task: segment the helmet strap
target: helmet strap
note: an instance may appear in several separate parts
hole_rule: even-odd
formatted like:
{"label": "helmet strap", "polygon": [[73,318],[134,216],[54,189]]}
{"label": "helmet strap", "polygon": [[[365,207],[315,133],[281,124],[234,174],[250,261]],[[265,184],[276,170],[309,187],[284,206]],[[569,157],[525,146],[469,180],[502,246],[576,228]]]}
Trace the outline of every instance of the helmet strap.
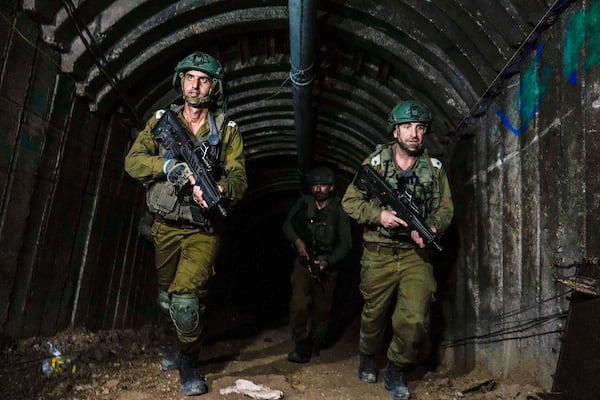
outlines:
{"label": "helmet strap", "polygon": [[206,108],[212,103],[213,99],[216,99],[221,91],[221,86],[220,81],[216,78],[212,78],[211,86],[207,95],[199,98],[191,99],[185,96],[183,88],[183,79],[185,75],[183,72],[179,72],[180,84],[180,92],[182,93],[182,97],[186,103],[195,108]]}

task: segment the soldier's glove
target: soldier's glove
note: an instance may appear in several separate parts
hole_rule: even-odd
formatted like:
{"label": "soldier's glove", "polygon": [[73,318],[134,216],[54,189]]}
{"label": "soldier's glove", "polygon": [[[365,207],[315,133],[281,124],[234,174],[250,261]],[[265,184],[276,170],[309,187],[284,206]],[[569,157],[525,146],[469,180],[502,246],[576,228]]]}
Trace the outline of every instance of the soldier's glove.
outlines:
{"label": "soldier's glove", "polygon": [[192,174],[192,173],[188,165],[184,162],[175,162],[173,163],[168,163],[172,165],[166,165],[167,170],[166,172],[167,180],[175,186],[180,188],[189,182],[189,178]]}

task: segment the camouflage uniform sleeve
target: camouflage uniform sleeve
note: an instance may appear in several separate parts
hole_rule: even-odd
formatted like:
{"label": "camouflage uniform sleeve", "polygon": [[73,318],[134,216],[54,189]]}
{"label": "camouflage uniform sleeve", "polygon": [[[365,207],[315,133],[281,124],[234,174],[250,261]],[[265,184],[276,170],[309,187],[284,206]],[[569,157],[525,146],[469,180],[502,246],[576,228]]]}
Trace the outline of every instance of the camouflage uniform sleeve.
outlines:
{"label": "camouflage uniform sleeve", "polygon": [[360,190],[352,183],[350,183],[342,199],[342,205],[345,212],[360,224],[379,224],[380,222],[381,207],[377,201],[368,198],[366,192]]}
{"label": "camouflage uniform sleeve", "polygon": [[440,206],[436,213],[431,216],[427,220],[428,224],[436,228],[438,233],[442,234],[449,226],[452,220],[454,212],[453,204],[450,187],[447,176],[443,168],[441,168],[438,176],[440,191]]}
{"label": "camouflage uniform sleeve", "polygon": [[243,196],[248,186],[246,173],[243,140],[238,125],[233,122],[229,122],[227,128],[222,150],[224,154],[224,177],[217,182],[224,190],[224,194],[232,199],[232,203],[239,201]]}
{"label": "camouflage uniform sleeve", "polygon": [[298,212],[304,205],[304,197],[300,197],[293,205],[289,211],[284,222],[282,226],[282,231],[284,235],[289,242],[293,244],[295,240],[299,238],[299,234],[295,230],[293,222],[294,217]]}
{"label": "camouflage uniform sleeve", "polygon": [[166,160],[159,155],[159,144],[152,136],[152,130],[158,121],[153,115],[148,121],[144,129],[139,133],[137,137],[125,158],[124,166],[127,173],[133,178],[138,180],[144,184],[146,184],[158,179],[164,178],[163,167]]}
{"label": "camouflage uniform sleeve", "polygon": [[352,244],[350,224],[350,220],[347,214],[343,210],[340,204],[338,202],[337,213],[339,217],[338,226],[339,227],[338,238],[333,250],[327,259],[328,263],[332,264],[336,264],[340,262],[347,255],[351,248]]}

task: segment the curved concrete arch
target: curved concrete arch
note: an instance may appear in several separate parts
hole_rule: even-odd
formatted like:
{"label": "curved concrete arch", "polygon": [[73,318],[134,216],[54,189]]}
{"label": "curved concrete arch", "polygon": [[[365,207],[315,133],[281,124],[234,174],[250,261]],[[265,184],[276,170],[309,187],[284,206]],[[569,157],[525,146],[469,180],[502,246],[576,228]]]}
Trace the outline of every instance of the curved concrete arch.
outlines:
{"label": "curved concrete arch", "polygon": [[[324,141],[323,148],[333,152],[335,143],[346,151],[367,152],[374,144],[387,140],[385,120],[390,110],[398,101],[412,98],[422,101],[431,108],[434,118],[426,143],[434,153],[443,153],[445,143],[513,55],[515,48],[524,41],[535,23],[548,11],[548,1],[515,0],[485,3],[469,0],[425,1],[419,0],[323,0],[318,4],[316,61],[313,88],[315,111],[315,134],[318,141]],[[293,102],[289,74],[288,2],[281,0],[250,1],[204,0],[179,0],[172,2],[157,0],[80,0],[67,12],[70,1],[66,0],[43,10],[57,13],[53,22],[41,26],[43,40],[62,51],[63,69],[69,71],[76,81],[77,95],[91,99],[90,109],[104,115],[116,112],[123,115],[123,106],[146,117],[156,110],[180,99],[170,85],[174,63],[194,48],[212,52],[225,64],[229,114],[247,136],[254,157],[258,151],[293,142],[294,128]],[[102,56],[100,61],[94,60],[76,29],[72,17]],[[108,79],[95,62],[107,67]],[[317,146],[315,157],[326,157]],[[35,5],[29,4],[29,12],[35,13]]]}
{"label": "curved concrete arch", "polygon": [[[468,81],[470,87],[482,89],[486,86],[485,81],[481,76],[478,68],[475,68],[464,52],[454,52],[446,50],[454,47],[459,38],[455,38],[456,33],[462,33],[460,29],[450,22],[446,16],[428,2],[419,2],[414,4],[389,0],[373,2],[346,2],[343,9],[339,13],[334,14],[335,9],[329,13],[327,20],[333,24],[335,32],[347,26],[347,20],[362,25],[368,26],[374,32],[370,33],[357,26],[353,27],[350,31],[362,31],[361,38],[368,41],[369,37],[385,36],[389,42],[396,41],[403,47],[417,54],[429,64],[440,70],[447,80],[453,82],[454,86],[460,87],[464,81]],[[421,11],[422,7],[427,7],[427,12]],[[380,44],[373,40],[375,47]],[[459,76],[468,79],[459,80]],[[473,90],[466,86],[464,90]],[[440,22],[445,28],[440,28]],[[459,39],[466,39],[464,35]]]}
{"label": "curved concrete arch", "polygon": [[[240,29],[244,26],[258,26],[262,28],[275,19],[284,20],[287,16],[287,10],[282,8],[277,10],[269,9],[261,10],[262,19],[245,20],[246,11],[233,11],[213,17],[207,20],[196,21],[172,31],[153,42],[139,49],[135,57],[121,57],[121,62],[108,64],[108,68],[112,70],[122,82],[132,80],[131,74],[140,68],[140,64],[155,63],[158,57],[166,52],[172,54],[173,50],[164,49],[177,49],[185,47],[184,43],[192,41],[200,43],[205,42],[205,46],[194,45],[193,48],[200,49],[213,46],[210,41],[215,39],[224,29],[233,30]],[[88,91],[103,93],[108,85],[103,78],[102,74],[95,64],[86,74],[85,85]],[[233,25],[230,21],[236,21]],[[184,56],[180,55],[176,60]]]}
{"label": "curved concrete arch", "polygon": [[[110,88],[105,85],[104,89],[99,93],[96,103],[95,109],[98,110],[102,108],[100,104],[104,99],[104,97],[110,95],[111,91]],[[127,76],[131,76],[133,74],[122,71],[119,76],[123,82],[125,81]],[[430,67],[429,72],[425,71],[426,75],[431,75],[434,73],[431,71],[437,71]],[[392,46],[389,51],[393,51],[394,49],[393,45],[389,45]],[[441,79],[437,78],[435,82],[440,82]],[[132,71],[135,68],[132,66]],[[184,34],[181,31],[180,34]],[[175,35],[178,36],[180,35]]]}
{"label": "curved concrete arch", "polygon": [[[268,15],[276,9],[284,6],[280,1],[264,2],[258,7],[248,2],[234,2],[222,0],[181,0],[173,2],[155,1],[157,0],[137,1],[120,0],[111,3],[103,9],[98,10],[94,18],[80,18],[89,32],[93,34],[91,38],[102,52],[107,55],[106,60],[111,63],[117,61],[129,47],[135,48],[141,42],[153,42],[178,26],[192,24],[201,15],[203,20],[210,22],[214,19],[222,19],[221,14],[231,11],[246,13],[250,16]],[[63,62],[68,71],[72,72],[77,69],[76,65],[80,64],[79,69],[87,70],[92,67],[93,62],[89,57],[86,46],[76,32],[71,30],[71,39],[62,38],[62,41],[69,40],[69,53],[63,58]],[[66,23],[72,24],[63,8],[58,16],[54,30],[61,32]],[[75,11],[78,17],[85,13],[86,8],[79,5]]]}
{"label": "curved concrete arch", "polygon": [[463,98],[464,103],[471,103],[478,95],[469,87],[468,82],[464,82],[460,88],[456,88],[453,83],[447,80],[442,71],[429,64],[426,59],[422,58],[422,54],[415,52],[381,32],[374,31],[368,26],[350,21],[346,21],[339,29],[339,34],[345,34],[353,43],[377,43],[378,47],[371,52],[392,63],[394,70],[394,75],[399,75],[407,78],[407,85],[413,86],[420,82],[424,92],[433,93],[440,92],[439,88],[442,87],[446,96],[456,98]]}

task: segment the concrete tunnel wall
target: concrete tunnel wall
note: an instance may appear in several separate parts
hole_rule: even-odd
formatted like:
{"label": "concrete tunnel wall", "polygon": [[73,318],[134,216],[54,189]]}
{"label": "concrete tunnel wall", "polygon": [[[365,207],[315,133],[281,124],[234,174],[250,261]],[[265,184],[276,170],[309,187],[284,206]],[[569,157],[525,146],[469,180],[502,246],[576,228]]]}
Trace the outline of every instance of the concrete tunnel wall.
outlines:
{"label": "concrete tunnel wall", "polygon": [[514,75],[506,77],[498,96],[482,100],[488,103],[486,111],[472,121],[472,125],[463,131],[463,139],[455,148],[450,166],[457,211],[458,255],[451,280],[457,284],[448,291],[449,312],[447,316],[449,337],[445,345],[449,357],[470,369],[480,365],[504,376],[531,376],[532,380],[550,387],[561,348],[572,291],[555,279],[575,274],[579,262],[596,264],[600,251],[600,232],[597,228],[600,218],[600,180],[596,171],[600,161],[598,133],[599,109],[600,49],[597,45],[599,6],[592,3],[569,10],[557,23],[529,45],[528,55],[519,60]]}
{"label": "concrete tunnel wall", "polygon": [[[445,246],[452,249],[439,263],[440,294],[435,316],[442,332],[438,342],[443,358],[460,371],[482,365],[498,376],[529,372],[534,380],[549,387],[556,366],[568,303],[568,290],[554,281],[557,274],[573,274],[573,268],[560,268],[599,254],[599,184],[596,168],[599,161],[597,131],[599,88],[598,1],[579,3],[560,16],[559,21],[526,45],[523,58],[515,61],[515,70],[506,75],[481,102],[487,103],[483,111],[464,122],[445,162],[451,177],[457,217],[452,231],[445,238]],[[9,6],[2,6],[12,22],[0,24],[0,50],[4,57],[0,85],[0,194],[0,326],[3,334],[16,338],[53,334],[70,326],[103,329],[137,327],[154,319],[155,290],[152,267],[152,248],[137,231],[144,200],[142,188],[123,173],[123,159],[132,141],[131,129],[117,112],[102,117],[90,111],[87,103],[76,95],[76,82],[60,70],[60,52],[40,41],[39,22]],[[268,200],[269,210],[263,210],[266,199],[257,193],[233,215],[231,249],[252,235],[253,241],[244,245],[256,252],[246,276],[266,271],[258,266],[273,244],[257,240],[256,226],[264,225],[269,239],[278,243],[278,223],[297,190],[287,190]],[[279,270],[276,276],[280,285],[287,277]],[[282,249],[277,259],[284,261],[288,257]],[[241,260],[230,253],[233,265]]]}

